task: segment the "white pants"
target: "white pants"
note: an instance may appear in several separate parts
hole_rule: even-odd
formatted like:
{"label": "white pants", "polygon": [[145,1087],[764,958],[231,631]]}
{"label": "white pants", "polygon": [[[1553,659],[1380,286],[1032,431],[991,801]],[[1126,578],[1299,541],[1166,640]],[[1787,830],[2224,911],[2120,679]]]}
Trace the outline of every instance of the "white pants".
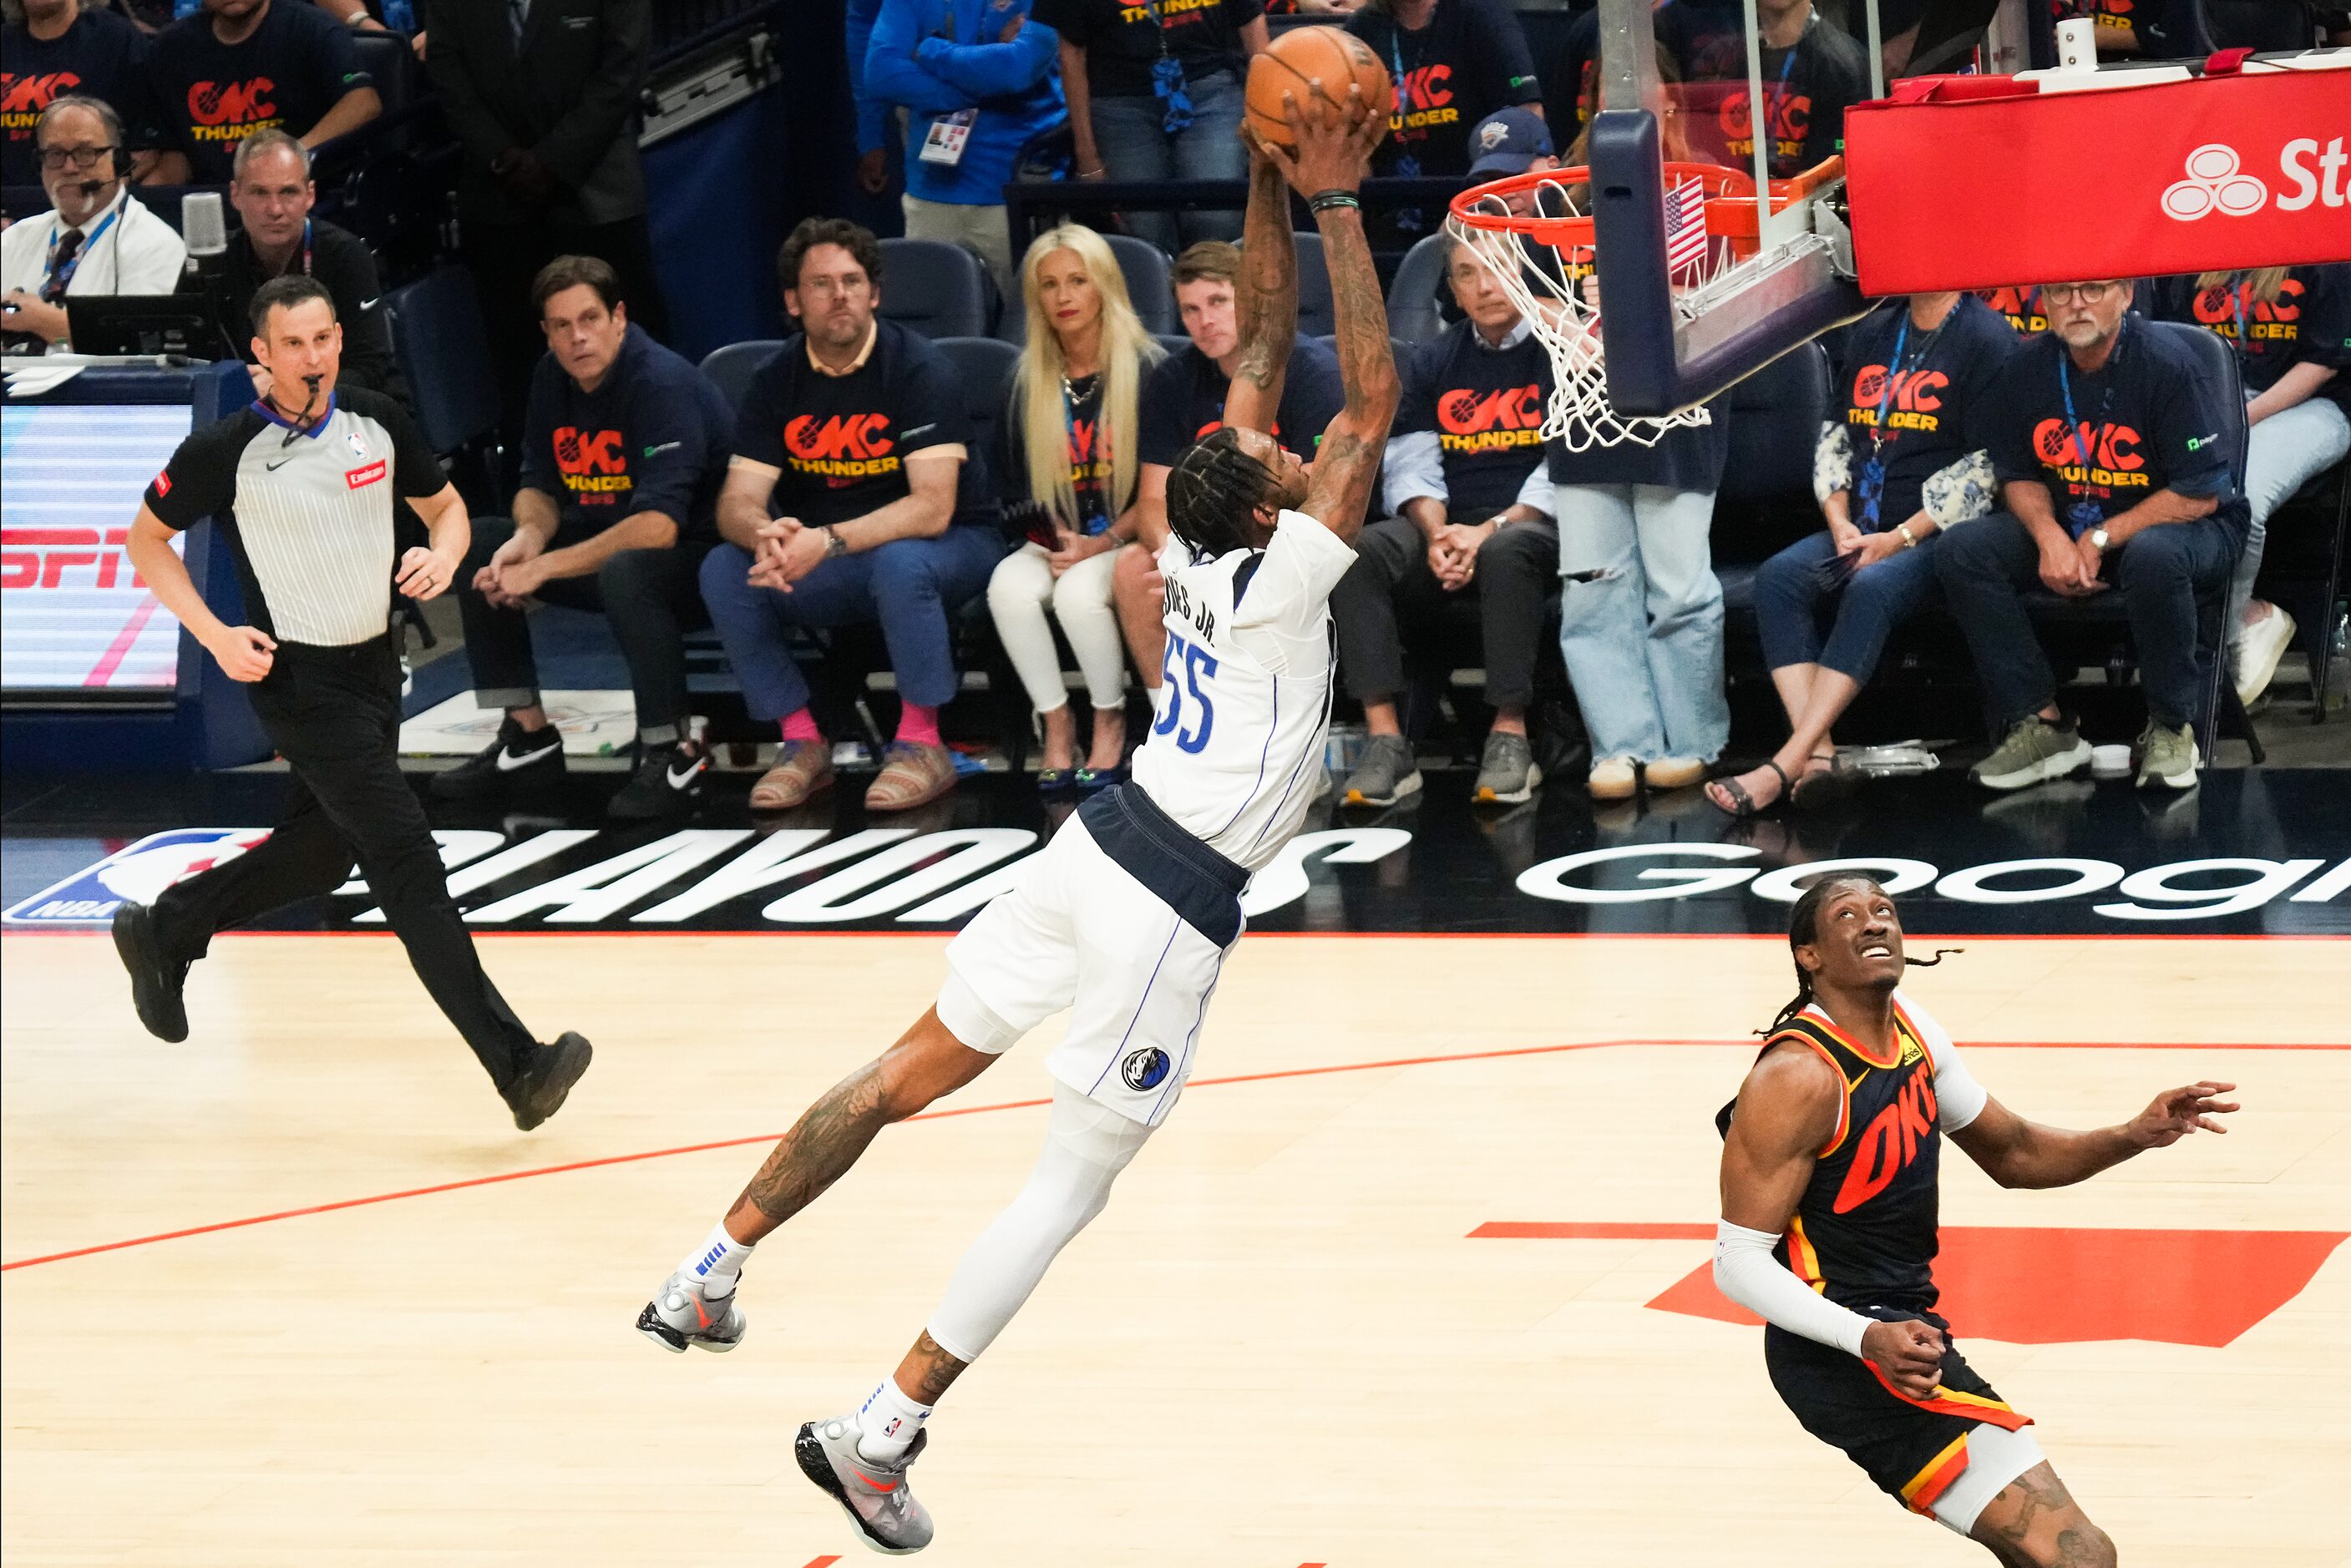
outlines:
{"label": "white pants", "polygon": [[977,252],[991,274],[1002,298],[1018,305],[1021,297],[1013,270],[1007,208],[1003,204],[981,205],[939,202],[903,194],[902,201],[905,236],[965,245]]}
{"label": "white pants", "polygon": [[1102,850],[1079,815],[1071,815],[1041,851],[1022,865],[1017,884],[988,905],[952,940],[946,954],[950,973],[937,1002],[938,1016],[958,1041],[975,1050],[998,1054],[1057,1012],[1071,1010],[1068,1032],[1045,1064],[1060,1083],[1144,1126],[1155,1127],[1171,1110],[1191,1070],[1198,1036],[1226,952]]}
{"label": "white pants", "polygon": [[1069,697],[1047,613],[1049,604],[1077,657],[1093,708],[1118,709],[1123,704],[1124,649],[1113,602],[1113,570],[1118,550],[1106,551],[1082,561],[1055,578],[1045,550],[1031,542],[1001,560],[988,581],[987,598],[1001,642],[1040,714],[1065,707]]}

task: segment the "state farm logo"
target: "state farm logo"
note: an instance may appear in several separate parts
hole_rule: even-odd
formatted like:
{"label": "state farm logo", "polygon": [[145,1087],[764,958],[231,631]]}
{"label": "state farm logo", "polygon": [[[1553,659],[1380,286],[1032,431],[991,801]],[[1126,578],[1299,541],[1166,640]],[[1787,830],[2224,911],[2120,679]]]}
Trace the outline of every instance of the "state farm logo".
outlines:
{"label": "state farm logo", "polygon": [[2260,210],[2268,202],[2269,191],[2259,178],[2241,172],[2241,161],[2236,150],[2224,144],[2208,143],[2190,151],[2186,160],[2186,177],[2167,188],[2160,200],[2166,215],[2181,222],[2198,221],[2216,211],[2227,216],[2246,216]]}

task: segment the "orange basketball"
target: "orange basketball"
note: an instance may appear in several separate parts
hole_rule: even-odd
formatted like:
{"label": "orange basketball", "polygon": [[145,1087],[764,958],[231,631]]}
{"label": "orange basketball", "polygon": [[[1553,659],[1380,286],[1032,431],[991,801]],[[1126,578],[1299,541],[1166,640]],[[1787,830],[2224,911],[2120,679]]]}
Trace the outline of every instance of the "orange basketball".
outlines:
{"label": "orange basketball", "polygon": [[1287,147],[1294,140],[1282,102],[1287,92],[1305,109],[1315,96],[1343,105],[1350,83],[1358,87],[1364,100],[1384,122],[1393,109],[1393,91],[1388,70],[1364,41],[1337,26],[1311,26],[1277,33],[1270,47],[1251,60],[1246,84],[1245,110],[1248,121],[1265,141]]}

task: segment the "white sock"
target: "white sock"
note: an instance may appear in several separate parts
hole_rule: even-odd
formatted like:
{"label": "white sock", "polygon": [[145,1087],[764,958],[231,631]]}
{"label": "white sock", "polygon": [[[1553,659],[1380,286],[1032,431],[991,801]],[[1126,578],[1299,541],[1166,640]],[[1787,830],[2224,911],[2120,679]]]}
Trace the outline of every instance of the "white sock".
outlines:
{"label": "white sock", "polygon": [[751,1254],[754,1245],[734,1241],[722,1222],[715,1226],[699,1248],[682,1262],[677,1271],[700,1285],[706,1298],[722,1299],[734,1293],[741,1269]]}
{"label": "white sock", "polygon": [[895,1464],[921,1431],[932,1409],[915,1403],[900,1390],[892,1376],[885,1376],[860,1408],[855,1418],[860,1433],[858,1450],[861,1456],[876,1463]]}

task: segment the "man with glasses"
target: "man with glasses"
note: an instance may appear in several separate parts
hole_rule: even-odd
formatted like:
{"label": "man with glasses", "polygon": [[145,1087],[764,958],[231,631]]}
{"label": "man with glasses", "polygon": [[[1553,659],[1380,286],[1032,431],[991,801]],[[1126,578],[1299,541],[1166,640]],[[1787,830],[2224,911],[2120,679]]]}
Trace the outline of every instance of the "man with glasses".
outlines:
{"label": "man with glasses", "polygon": [[187,180],[186,162],[176,154],[159,153],[149,72],[152,47],[146,35],[127,16],[100,4],[85,5],[82,0],[23,0],[7,7],[7,19],[0,26],[0,186],[32,186],[40,179],[35,132],[40,111],[62,93],[79,93],[110,104],[125,118],[131,134],[133,178],[141,182],[178,183]]}
{"label": "man with glasses", "polygon": [[2012,356],[1988,393],[1983,431],[2006,507],[1954,534],[1940,545],[1937,566],[1948,603],[1966,637],[2002,742],[1970,774],[1991,789],[2011,790],[2080,770],[2091,750],[2056,703],[2056,678],[2028,618],[2022,595],[2035,585],[2072,599],[2118,591],[2128,613],[2149,715],[2137,744],[2139,786],[2191,787],[2200,761],[2193,730],[2202,710],[2211,649],[2199,649],[2199,600],[2217,604],[2247,536],[2250,513],[2233,466],[2245,441],[2243,403],[2206,373],[2185,332],[2131,316],[2128,281],[2101,280],[2043,286],[2039,295],[2051,327]]}
{"label": "man with glasses", "polygon": [[41,354],[69,345],[65,303],[69,296],[165,295],[176,288],[187,253],[181,236],[127,192],[129,167],[121,120],[106,102],[78,95],[60,95],[42,112],[36,129],[43,186],[53,210],[9,225],[0,235],[0,302],[9,351]]}

